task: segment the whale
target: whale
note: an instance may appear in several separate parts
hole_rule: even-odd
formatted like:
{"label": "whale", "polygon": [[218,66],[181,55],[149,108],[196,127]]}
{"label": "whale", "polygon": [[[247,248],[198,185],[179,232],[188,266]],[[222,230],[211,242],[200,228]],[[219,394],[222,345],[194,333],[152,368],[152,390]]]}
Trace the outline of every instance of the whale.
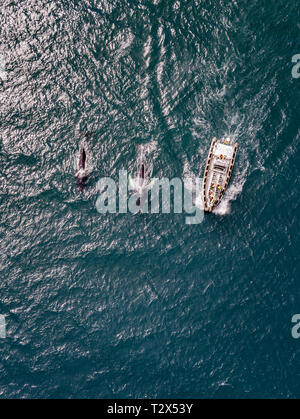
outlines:
{"label": "whale", "polygon": [[86,144],[86,140],[87,140],[96,132],[92,131],[88,131],[84,132],[80,131],[80,135],[83,136],[83,140],[80,144],[79,156],[77,161],[76,168],[76,175],[75,173],[76,181],[77,185],[81,191],[83,190],[86,185],[89,176],[88,163],[88,157],[86,149],[87,149]]}
{"label": "whale", "polygon": [[80,190],[84,190],[83,189],[86,185],[87,180],[88,180],[87,159],[87,154],[85,149],[84,146],[81,146],[80,149],[78,162],[76,174],[76,183]]}
{"label": "whale", "polygon": [[140,206],[141,202],[141,198],[146,194],[147,194],[148,188],[150,184],[152,172],[152,168],[148,165],[146,160],[146,156],[144,152],[144,149],[142,147],[142,151],[140,155],[137,160],[136,180],[135,181],[135,191],[140,195],[137,199],[136,204],[138,206]]}
{"label": "whale", "polygon": [[[143,160],[138,167],[137,176],[139,189],[142,191],[145,180],[145,163]],[[136,205],[139,206],[141,202],[141,198],[139,197],[136,202]]]}

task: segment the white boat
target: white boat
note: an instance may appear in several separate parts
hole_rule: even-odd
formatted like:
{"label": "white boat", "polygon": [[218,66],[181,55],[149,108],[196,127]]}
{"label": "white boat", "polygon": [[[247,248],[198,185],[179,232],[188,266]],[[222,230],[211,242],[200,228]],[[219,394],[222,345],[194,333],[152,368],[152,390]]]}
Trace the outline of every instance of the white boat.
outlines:
{"label": "white boat", "polygon": [[236,156],[238,146],[237,142],[233,144],[229,137],[220,141],[213,137],[205,168],[203,183],[203,189],[204,211],[211,212],[220,202],[228,186],[232,172]]}

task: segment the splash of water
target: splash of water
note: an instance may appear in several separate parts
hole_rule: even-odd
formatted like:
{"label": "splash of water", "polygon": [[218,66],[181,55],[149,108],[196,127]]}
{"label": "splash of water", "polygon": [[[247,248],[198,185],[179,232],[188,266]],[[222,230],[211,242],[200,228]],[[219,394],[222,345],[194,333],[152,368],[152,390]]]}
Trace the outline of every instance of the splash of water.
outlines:
{"label": "splash of water", "polygon": [[249,165],[249,163],[247,163],[246,167],[238,174],[233,177],[230,184],[223,197],[220,203],[213,211],[216,215],[225,215],[230,213],[231,209],[231,202],[236,200],[239,194],[242,192],[244,184],[245,184],[247,176],[246,176]]}

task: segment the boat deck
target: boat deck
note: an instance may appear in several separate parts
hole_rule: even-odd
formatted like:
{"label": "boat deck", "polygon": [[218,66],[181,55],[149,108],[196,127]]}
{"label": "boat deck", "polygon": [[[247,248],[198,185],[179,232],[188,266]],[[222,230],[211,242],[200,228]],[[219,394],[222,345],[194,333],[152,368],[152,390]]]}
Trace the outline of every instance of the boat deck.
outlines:
{"label": "boat deck", "polygon": [[218,205],[222,198],[228,185],[232,172],[238,146],[238,143],[231,144],[229,138],[220,143],[215,137],[212,141],[206,165],[203,182],[204,204],[204,209],[206,212],[210,212]]}

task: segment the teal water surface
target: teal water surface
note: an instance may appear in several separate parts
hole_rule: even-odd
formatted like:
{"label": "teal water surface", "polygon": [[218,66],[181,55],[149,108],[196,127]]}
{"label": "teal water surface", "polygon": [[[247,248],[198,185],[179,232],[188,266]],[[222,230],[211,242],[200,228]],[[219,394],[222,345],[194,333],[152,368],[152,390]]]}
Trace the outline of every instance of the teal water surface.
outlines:
{"label": "teal water surface", "polygon": [[[298,398],[300,394],[300,340],[292,339],[292,316],[300,311],[299,278],[299,130],[300,80],[292,78],[292,57],[300,52],[299,2],[295,0],[256,0],[252,1],[218,0],[165,1],[161,0],[97,0],[67,1],[25,0],[21,2],[3,0],[0,8],[1,38],[0,53],[5,59],[6,80],[0,82],[1,129],[0,134],[0,247],[0,313],[6,319],[6,339],[0,339],[0,398],[230,398]],[[212,137],[229,135],[240,144],[231,184],[220,207],[197,225],[185,225],[185,214],[99,214],[96,210],[96,183],[103,175],[117,179],[119,169],[133,172],[140,145],[146,146],[156,177],[201,177]],[[82,132],[93,131],[86,143],[92,172],[84,193],[78,191],[74,177],[74,163]]]}

